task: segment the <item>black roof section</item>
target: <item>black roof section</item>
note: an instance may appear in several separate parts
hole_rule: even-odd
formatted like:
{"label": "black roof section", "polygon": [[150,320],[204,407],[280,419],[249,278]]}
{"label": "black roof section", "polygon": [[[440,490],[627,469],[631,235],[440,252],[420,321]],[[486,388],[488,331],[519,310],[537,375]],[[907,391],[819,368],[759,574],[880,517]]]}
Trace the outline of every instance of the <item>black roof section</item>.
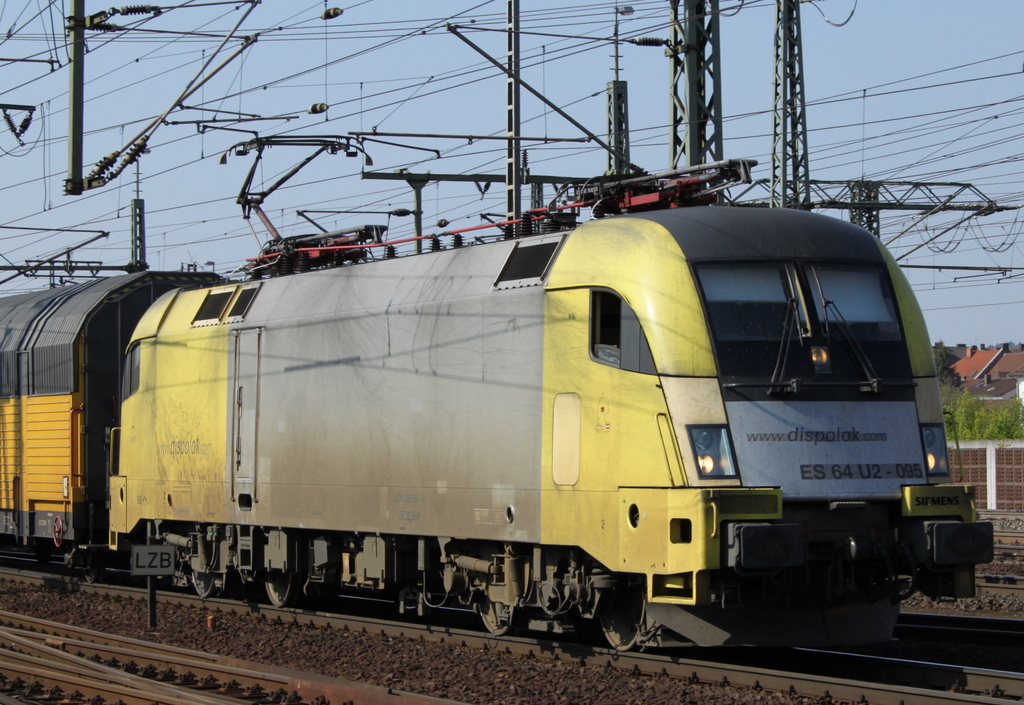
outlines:
{"label": "black roof section", "polygon": [[662,224],[674,237],[689,261],[763,259],[833,259],[879,263],[883,261],[877,241],[867,230],[838,219],[823,215],[784,208],[709,206],[705,207],[679,208],[621,216],[627,218],[640,218]]}

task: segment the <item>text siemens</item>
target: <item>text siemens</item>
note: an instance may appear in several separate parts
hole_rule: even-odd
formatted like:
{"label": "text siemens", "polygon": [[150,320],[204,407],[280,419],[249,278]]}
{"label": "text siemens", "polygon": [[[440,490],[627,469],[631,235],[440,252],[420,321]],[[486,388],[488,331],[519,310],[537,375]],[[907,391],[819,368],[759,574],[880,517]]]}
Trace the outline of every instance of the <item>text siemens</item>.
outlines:
{"label": "text siemens", "polygon": [[941,496],[933,497],[925,496],[923,497],[916,497],[914,501],[915,506],[921,506],[925,507],[932,506],[960,506],[960,498],[956,496]]}

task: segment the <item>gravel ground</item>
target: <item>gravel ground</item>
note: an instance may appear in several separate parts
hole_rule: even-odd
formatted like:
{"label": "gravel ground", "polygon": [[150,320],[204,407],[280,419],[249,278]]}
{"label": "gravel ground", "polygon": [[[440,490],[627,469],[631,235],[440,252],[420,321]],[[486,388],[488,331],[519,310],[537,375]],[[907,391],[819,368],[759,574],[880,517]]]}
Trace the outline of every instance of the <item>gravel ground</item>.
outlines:
{"label": "gravel ground", "polygon": [[[827,700],[717,686],[689,685],[666,679],[634,675],[574,663],[556,662],[406,639],[271,622],[259,616],[218,613],[215,631],[207,629],[208,610],[159,604],[157,631],[148,631],[146,603],[138,601],[72,593],[0,581],[0,609],[153,641],[469,703],[503,705],[563,704],[610,705],[747,705],[802,705],[823,703]],[[856,652],[1016,671],[1022,667],[1019,650],[916,642],[896,642],[886,645],[848,650]],[[946,613],[1024,619],[1024,599],[985,595],[966,600],[934,601],[916,595],[903,604],[906,611]],[[1024,574],[1020,562],[1003,562],[977,568],[979,573]]]}
{"label": "gravel ground", "polygon": [[420,641],[297,625],[275,623],[259,617],[218,613],[214,632],[206,629],[208,610],[158,604],[158,631],[149,632],[146,602],[50,590],[0,580],[0,609],[132,637],[358,681],[467,703],[503,705],[615,705],[815,705],[829,701],[731,687],[691,685],[667,679],[635,675],[575,663],[557,662]]}

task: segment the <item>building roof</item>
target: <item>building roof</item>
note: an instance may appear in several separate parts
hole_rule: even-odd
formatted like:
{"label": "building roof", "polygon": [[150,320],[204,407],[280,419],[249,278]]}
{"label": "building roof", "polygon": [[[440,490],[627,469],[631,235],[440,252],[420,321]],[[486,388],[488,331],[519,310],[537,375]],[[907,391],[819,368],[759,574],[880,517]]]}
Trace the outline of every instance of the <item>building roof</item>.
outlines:
{"label": "building roof", "polygon": [[972,351],[970,355],[958,361],[953,366],[953,370],[964,380],[981,378],[997,360],[1003,352],[1003,348],[991,348],[986,350]]}
{"label": "building roof", "polygon": [[964,383],[963,386],[973,397],[988,399],[1005,399],[1017,396],[1017,380],[1012,378],[1000,378],[989,381],[979,380]]}
{"label": "building roof", "polygon": [[1024,352],[1006,352],[999,357],[987,372],[994,379],[1003,377],[1018,376],[1024,375]]}

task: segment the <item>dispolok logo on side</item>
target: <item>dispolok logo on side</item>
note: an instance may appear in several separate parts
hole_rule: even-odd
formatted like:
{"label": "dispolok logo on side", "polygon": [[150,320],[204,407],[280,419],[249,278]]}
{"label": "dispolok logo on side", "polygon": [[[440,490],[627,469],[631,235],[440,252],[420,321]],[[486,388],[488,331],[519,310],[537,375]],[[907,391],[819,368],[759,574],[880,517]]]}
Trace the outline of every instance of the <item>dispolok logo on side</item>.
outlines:
{"label": "dispolok logo on side", "polygon": [[169,443],[158,445],[158,451],[162,454],[174,456],[198,456],[209,455],[213,453],[213,444],[205,442],[199,436],[182,438],[174,437]]}

